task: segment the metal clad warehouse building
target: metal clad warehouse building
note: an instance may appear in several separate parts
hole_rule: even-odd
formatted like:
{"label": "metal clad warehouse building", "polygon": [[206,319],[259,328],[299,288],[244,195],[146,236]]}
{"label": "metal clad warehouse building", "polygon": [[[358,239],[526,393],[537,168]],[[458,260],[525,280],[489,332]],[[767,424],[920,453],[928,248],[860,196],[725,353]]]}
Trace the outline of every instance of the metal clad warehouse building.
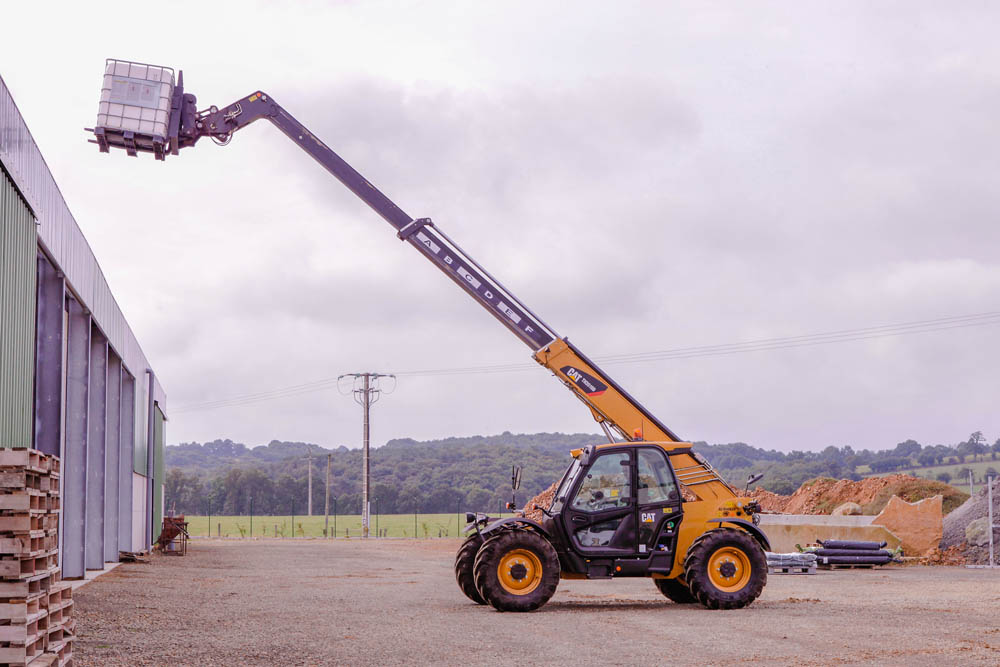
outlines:
{"label": "metal clad warehouse building", "polygon": [[74,578],[118,560],[118,552],[147,549],[158,534],[162,519],[164,469],[163,462],[165,394],[113,296],[90,247],[74,219],[7,88],[0,77],[0,351],[0,448],[33,448],[62,457],[62,515],[60,523],[60,558],[63,577]]}

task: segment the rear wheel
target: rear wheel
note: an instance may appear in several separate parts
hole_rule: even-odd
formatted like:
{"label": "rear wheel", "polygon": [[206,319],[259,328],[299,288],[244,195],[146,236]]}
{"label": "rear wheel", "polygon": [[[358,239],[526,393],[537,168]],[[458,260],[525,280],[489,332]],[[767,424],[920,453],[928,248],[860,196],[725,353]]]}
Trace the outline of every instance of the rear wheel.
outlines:
{"label": "rear wheel", "polygon": [[525,530],[510,530],[488,539],[479,550],[474,567],[475,585],[480,596],[499,611],[532,611],[544,605],[554,593],[559,582],[560,566],[557,552],[546,539],[537,533]]}
{"label": "rear wheel", "polygon": [[478,532],[469,537],[464,541],[457,554],[454,567],[456,579],[461,590],[469,599],[480,605],[486,604],[486,600],[480,595],[475,585],[473,570],[476,556],[484,541]]}
{"label": "rear wheel", "polygon": [[680,578],[674,578],[672,579],[654,579],[654,583],[660,592],[669,599],[678,604],[688,604],[698,602],[697,598],[692,594],[690,589],[686,583]]}
{"label": "rear wheel", "polygon": [[717,529],[706,532],[696,540],[689,549],[684,563],[685,577],[695,598],[705,606],[712,609],[732,609],[745,607],[759,597],[766,583],[767,571],[766,558],[761,547],[752,536],[745,532],[731,529]]}

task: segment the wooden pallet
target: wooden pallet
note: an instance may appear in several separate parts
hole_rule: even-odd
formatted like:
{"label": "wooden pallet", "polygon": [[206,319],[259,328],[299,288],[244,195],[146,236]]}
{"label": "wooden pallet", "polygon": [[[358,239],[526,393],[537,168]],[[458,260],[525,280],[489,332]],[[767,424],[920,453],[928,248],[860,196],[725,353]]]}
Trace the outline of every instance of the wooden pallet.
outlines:
{"label": "wooden pallet", "polygon": [[25,623],[41,611],[47,608],[48,595],[45,593],[39,593],[24,599],[11,599],[0,602],[0,622],[13,623]]}
{"label": "wooden pallet", "polygon": [[18,600],[31,598],[38,594],[48,592],[52,584],[59,582],[58,567],[46,573],[38,574],[31,577],[14,581],[0,581],[0,600],[9,600],[14,599]]}
{"label": "wooden pallet", "polygon": [[71,665],[75,626],[71,583],[61,581],[61,572],[58,566],[58,545],[59,513],[62,506],[59,489],[61,466],[59,459],[31,449],[0,449],[0,664],[45,667]]}
{"label": "wooden pallet", "polygon": [[780,574],[815,574],[817,570],[816,564],[810,565],[781,566],[773,565],[769,565],[768,568],[769,573]]}
{"label": "wooden pallet", "polygon": [[24,579],[50,573],[53,568],[57,567],[58,561],[58,550],[42,551],[36,555],[23,556],[14,558],[0,559],[0,578],[7,581]]}
{"label": "wooden pallet", "polygon": [[15,489],[0,489],[0,510],[19,512],[37,511],[42,512],[49,511],[50,497],[48,493],[33,488],[17,488]]}
{"label": "wooden pallet", "polygon": [[[13,490],[33,490],[47,493],[54,487],[58,487],[58,476],[54,477],[49,472],[40,472],[22,468],[18,469],[0,469],[0,489]],[[57,484],[52,484],[53,480]]]}
{"label": "wooden pallet", "polygon": [[820,567],[827,569],[873,569],[885,565],[885,563],[881,564],[867,564],[855,563],[853,564],[820,564]]}
{"label": "wooden pallet", "polygon": [[24,469],[32,472],[45,473],[51,472],[52,457],[34,449],[6,449],[0,449],[0,468],[11,468]]}
{"label": "wooden pallet", "polygon": [[11,622],[0,626],[0,644],[15,644],[22,645],[32,642],[39,637],[48,633],[49,627],[47,611],[43,609],[26,616],[23,622]]}
{"label": "wooden pallet", "polygon": [[5,645],[0,645],[0,664],[17,665],[25,665],[29,663],[38,656],[43,653],[45,645],[46,636],[39,636],[22,645],[11,644]]}
{"label": "wooden pallet", "polygon": [[5,536],[0,536],[0,558],[13,556],[23,558],[32,558],[48,554],[57,549],[58,539],[56,535],[45,535],[44,532],[35,536],[24,534]]}

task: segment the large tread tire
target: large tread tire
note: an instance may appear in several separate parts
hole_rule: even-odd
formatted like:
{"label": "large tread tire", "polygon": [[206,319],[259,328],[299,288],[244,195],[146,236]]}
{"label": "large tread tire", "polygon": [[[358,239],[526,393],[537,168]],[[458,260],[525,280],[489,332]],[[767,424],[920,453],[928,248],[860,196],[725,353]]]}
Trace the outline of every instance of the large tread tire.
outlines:
{"label": "large tread tire", "polygon": [[698,599],[693,595],[688,585],[680,578],[675,578],[671,579],[653,579],[658,590],[669,599],[678,604],[688,604],[697,603]]}
{"label": "large tread tire", "polygon": [[[560,577],[560,566],[558,554],[548,540],[536,532],[525,530],[509,530],[487,540],[479,550],[474,566],[474,574],[477,591],[489,604],[499,611],[529,612],[539,608],[551,598],[557,588]],[[505,583],[501,578],[500,568],[509,566]],[[524,586],[523,590],[517,590],[517,586]]]}
{"label": "large tread tire", "polygon": [[460,589],[471,600],[477,604],[482,605],[487,604],[486,600],[481,596],[476,588],[473,571],[476,556],[484,541],[478,532],[469,537],[464,541],[457,554],[454,567],[456,579]]}
{"label": "large tread tire", "polygon": [[691,592],[698,601],[709,609],[735,609],[745,607],[753,602],[762,592],[767,580],[767,568],[766,557],[761,547],[754,537],[744,531],[721,528],[708,531],[695,540],[689,549],[684,562],[685,579],[688,583]]}

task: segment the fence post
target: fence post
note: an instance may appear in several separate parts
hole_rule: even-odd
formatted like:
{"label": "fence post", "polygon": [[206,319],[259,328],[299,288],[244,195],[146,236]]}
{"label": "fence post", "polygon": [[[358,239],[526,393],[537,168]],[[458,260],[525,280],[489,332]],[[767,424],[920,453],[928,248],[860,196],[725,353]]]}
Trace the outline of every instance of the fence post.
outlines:
{"label": "fence post", "polygon": [[995,567],[994,554],[994,532],[995,528],[993,520],[993,480],[996,478],[988,477],[987,480],[988,491],[987,495],[988,505],[988,517],[989,539],[989,564],[991,568]]}

